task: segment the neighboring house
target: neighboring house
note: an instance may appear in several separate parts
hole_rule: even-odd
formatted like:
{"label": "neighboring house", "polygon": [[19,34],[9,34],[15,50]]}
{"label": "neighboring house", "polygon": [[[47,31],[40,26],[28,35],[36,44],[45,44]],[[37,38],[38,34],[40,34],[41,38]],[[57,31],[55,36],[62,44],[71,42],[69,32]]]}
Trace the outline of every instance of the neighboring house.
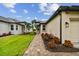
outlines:
{"label": "neighboring house", "polygon": [[8,18],[0,16],[0,35],[4,34],[2,33],[6,33],[6,34],[10,32],[12,33],[10,34],[21,34],[25,32],[27,32],[26,23],[27,22],[21,22],[11,18]]}
{"label": "neighboring house", "polygon": [[62,44],[64,41],[65,40],[71,40],[73,42],[79,42],[79,6],[60,6],[58,9],[51,17],[46,23],[46,32],[51,33],[60,38]]}
{"label": "neighboring house", "polygon": [[38,33],[46,32],[45,31],[45,21],[36,21],[35,24],[36,29]]}
{"label": "neighboring house", "polygon": [[46,24],[45,26],[46,22],[42,21],[40,23],[40,33],[45,32],[46,32]]}

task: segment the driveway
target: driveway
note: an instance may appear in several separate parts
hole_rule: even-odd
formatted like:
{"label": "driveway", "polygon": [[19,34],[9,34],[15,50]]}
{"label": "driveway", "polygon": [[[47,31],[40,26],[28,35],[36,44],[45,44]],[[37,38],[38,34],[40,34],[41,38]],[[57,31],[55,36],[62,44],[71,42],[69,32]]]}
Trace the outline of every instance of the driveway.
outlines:
{"label": "driveway", "polygon": [[37,34],[33,40],[29,47],[24,54],[24,56],[79,56],[79,52],[51,52],[45,49],[45,47],[41,37],[40,34]]}

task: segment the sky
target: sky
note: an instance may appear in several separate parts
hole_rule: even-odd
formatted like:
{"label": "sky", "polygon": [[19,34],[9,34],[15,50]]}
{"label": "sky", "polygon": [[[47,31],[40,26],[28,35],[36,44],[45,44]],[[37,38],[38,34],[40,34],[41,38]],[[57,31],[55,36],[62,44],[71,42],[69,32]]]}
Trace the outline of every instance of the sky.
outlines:
{"label": "sky", "polygon": [[59,6],[63,5],[61,6],[68,6],[77,5],[78,7],[79,4],[77,3],[72,4],[74,3],[0,3],[0,16],[13,18],[19,20],[19,21],[23,21],[30,22],[35,19],[39,21],[46,21],[52,16],[50,15],[54,15],[53,14],[59,7]]}

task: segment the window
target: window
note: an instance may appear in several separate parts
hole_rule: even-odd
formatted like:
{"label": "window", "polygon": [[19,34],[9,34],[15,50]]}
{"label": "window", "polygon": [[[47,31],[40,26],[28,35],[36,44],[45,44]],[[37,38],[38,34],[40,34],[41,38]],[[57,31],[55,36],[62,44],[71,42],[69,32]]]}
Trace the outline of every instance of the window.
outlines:
{"label": "window", "polygon": [[45,25],[43,25],[43,30],[45,30]]}
{"label": "window", "polygon": [[11,26],[11,30],[14,30],[14,26],[12,24]]}
{"label": "window", "polygon": [[42,26],[45,27],[45,25]]}
{"label": "window", "polygon": [[16,25],[16,30],[18,30],[18,25]]}

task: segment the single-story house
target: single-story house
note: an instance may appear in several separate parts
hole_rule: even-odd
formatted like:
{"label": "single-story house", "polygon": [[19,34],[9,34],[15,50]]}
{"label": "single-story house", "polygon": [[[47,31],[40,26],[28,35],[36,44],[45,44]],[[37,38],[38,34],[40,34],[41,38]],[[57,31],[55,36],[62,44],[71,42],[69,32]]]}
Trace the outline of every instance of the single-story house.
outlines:
{"label": "single-story house", "polygon": [[35,26],[37,26],[37,32],[40,33],[45,32],[45,23],[47,22],[43,21],[35,21]]}
{"label": "single-story house", "polygon": [[69,40],[75,43],[75,42],[79,42],[79,6],[60,6],[57,10],[49,19],[46,23],[46,24],[45,28],[46,26],[45,30],[46,32],[51,33],[60,38],[61,43],[64,43],[64,40]]}
{"label": "single-story house", "polygon": [[10,32],[12,33],[10,34],[20,34],[26,32],[27,32],[26,22],[21,22],[17,20],[10,18],[8,18],[0,16],[0,35],[4,34],[2,33],[6,33],[6,34]]}
{"label": "single-story house", "polygon": [[46,32],[46,28],[45,30],[46,26],[45,23],[47,22],[45,21],[41,21],[40,24],[40,33],[45,32]]}

